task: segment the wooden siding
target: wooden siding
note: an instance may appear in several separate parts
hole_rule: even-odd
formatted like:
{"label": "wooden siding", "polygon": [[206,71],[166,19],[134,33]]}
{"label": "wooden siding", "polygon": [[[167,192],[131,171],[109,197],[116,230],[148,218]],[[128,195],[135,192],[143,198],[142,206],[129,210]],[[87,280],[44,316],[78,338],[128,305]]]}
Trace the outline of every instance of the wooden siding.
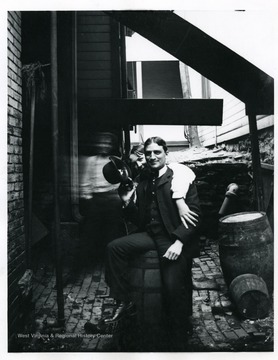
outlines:
{"label": "wooden siding", "polygon": [[[200,140],[203,146],[210,146],[224,142],[249,134],[249,124],[248,117],[245,112],[245,104],[235,97],[219,87],[213,83],[211,83],[211,90],[212,98],[223,98],[224,101],[223,106],[223,122],[221,126],[199,126],[198,129]],[[259,116],[257,120],[257,125],[259,130],[273,125],[273,115],[269,116]]]}
{"label": "wooden siding", "polygon": [[112,59],[111,36],[111,22],[110,17],[102,12],[86,11],[86,12],[77,12],[77,75],[78,97],[81,100],[85,100],[87,101],[94,98],[111,98],[113,94],[113,82]]}

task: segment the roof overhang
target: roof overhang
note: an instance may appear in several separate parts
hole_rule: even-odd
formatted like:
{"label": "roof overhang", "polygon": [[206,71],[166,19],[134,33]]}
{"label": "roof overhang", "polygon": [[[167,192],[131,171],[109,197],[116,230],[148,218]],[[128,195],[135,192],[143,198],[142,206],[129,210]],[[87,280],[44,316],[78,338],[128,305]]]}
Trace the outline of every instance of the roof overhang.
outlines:
{"label": "roof overhang", "polygon": [[119,22],[135,31],[166,51],[182,62],[186,64],[236,97],[246,104],[246,114],[266,115],[274,113],[274,79],[263,71],[236,53],[184,19],[180,17],[171,11],[110,11],[109,14]]}

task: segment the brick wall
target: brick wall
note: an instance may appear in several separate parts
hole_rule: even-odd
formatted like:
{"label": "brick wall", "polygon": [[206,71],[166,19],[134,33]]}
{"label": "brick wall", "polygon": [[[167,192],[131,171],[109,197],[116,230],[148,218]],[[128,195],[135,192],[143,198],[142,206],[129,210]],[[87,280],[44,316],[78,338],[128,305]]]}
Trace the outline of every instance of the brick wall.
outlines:
{"label": "brick wall", "polygon": [[21,66],[21,12],[8,12],[8,90],[8,134],[7,138],[8,144],[8,155],[7,159],[8,163],[8,279],[9,337],[10,341],[18,327],[20,314],[21,298],[18,282],[22,277],[26,269],[25,258],[24,214],[23,185],[22,139],[22,89]]}

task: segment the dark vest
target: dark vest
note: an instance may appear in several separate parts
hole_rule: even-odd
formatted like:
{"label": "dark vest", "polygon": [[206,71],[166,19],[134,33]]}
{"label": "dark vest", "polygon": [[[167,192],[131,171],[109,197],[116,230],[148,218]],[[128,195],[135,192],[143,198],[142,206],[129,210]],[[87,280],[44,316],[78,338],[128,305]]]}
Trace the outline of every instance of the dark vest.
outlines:
{"label": "dark vest", "polygon": [[165,228],[159,211],[156,192],[157,186],[159,179],[154,177],[150,177],[148,183],[148,185],[146,191],[146,207],[145,222],[145,226],[146,230],[151,232],[154,234],[162,231],[165,232]]}

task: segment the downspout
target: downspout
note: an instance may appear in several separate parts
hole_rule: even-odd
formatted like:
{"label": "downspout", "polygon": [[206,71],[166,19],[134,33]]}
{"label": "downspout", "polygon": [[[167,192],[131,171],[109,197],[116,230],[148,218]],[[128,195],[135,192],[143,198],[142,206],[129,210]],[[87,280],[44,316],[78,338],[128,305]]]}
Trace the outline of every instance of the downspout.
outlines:
{"label": "downspout", "polygon": [[57,14],[55,11],[51,13],[51,105],[52,135],[53,157],[53,175],[54,195],[53,193],[54,201],[54,224],[52,233],[53,239],[53,243],[55,247],[56,282],[57,294],[58,316],[58,325],[63,326],[65,321],[64,316],[64,302],[62,276],[62,252],[60,234],[60,219],[59,196],[59,182],[58,171],[59,167],[58,160],[59,153],[58,144],[59,146],[58,139],[59,132],[58,125],[58,68],[57,45]]}
{"label": "downspout", "polygon": [[72,36],[73,42],[72,51],[72,101],[70,129],[70,154],[71,176],[71,210],[73,219],[79,223],[83,218],[80,213],[79,204],[79,173],[78,150],[78,126],[77,103],[77,25],[77,15],[75,11],[73,15]]}

